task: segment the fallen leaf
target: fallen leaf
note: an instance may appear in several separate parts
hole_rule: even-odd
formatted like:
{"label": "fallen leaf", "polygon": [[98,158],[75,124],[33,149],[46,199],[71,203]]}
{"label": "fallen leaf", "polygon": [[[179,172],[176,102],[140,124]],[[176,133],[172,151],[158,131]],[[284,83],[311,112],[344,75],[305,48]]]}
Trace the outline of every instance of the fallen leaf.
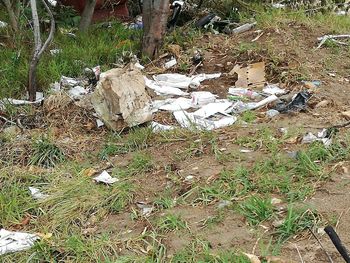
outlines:
{"label": "fallen leaf", "polygon": [[28,225],[30,223],[30,219],[31,219],[30,215],[26,215],[26,216],[20,223],[13,226],[14,229],[18,230],[23,228],[23,226]]}
{"label": "fallen leaf", "polygon": [[89,169],[85,169],[83,172],[83,175],[89,177],[90,177],[97,173],[97,170],[93,168],[87,168]]}

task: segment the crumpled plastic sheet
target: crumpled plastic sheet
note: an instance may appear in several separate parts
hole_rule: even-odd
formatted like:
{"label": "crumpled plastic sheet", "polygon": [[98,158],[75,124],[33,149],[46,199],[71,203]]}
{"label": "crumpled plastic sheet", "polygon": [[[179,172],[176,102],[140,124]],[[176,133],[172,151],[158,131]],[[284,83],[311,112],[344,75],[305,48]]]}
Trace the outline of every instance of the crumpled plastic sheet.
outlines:
{"label": "crumpled plastic sheet", "polygon": [[21,251],[31,248],[34,245],[35,241],[40,239],[40,237],[34,234],[30,234],[22,232],[16,232],[8,231],[4,229],[0,229],[0,255],[4,255],[5,254],[14,252]]}

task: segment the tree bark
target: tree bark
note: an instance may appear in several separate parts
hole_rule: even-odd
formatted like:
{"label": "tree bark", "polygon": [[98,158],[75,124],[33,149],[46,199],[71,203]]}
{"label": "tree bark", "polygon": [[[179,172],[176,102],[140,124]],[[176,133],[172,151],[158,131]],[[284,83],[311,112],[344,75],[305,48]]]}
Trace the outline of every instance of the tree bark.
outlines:
{"label": "tree bark", "polygon": [[79,26],[79,31],[84,32],[88,29],[91,23],[95,7],[96,3],[96,0],[86,0],[84,9],[82,14]]}
{"label": "tree bark", "polygon": [[50,17],[51,22],[50,33],[43,46],[42,43],[40,29],[39,19],[37,11],[37,5],[36,0],[30,0],[30,4],[31,8],[33,21],[34,39],[34,50],[32,58],[29,69],[28,80],[28,93],[30,101],[36,101],[36,72],[37,66],[43,53],[48,46],[52,40],[54,35],[55,29],[55,21],[52,13],[50,9],[44,0],[42,0],[44,6],[48,13]]}
{"label": "tree bark", "polygon": [[7,10],[9,16],[11,28],[16,32],[18,31],[18,16],[16,16],[14,6],[13,8],[10,0],[3,0],[3,2]]}
{"label": "tree bark", "polygon": [[144,31],[142,47],[142,53],[148,57],[153,58],[159,55],[159,50],[166,30],[166,26],[169,13],[169,0],[143,0],[143,19]]}

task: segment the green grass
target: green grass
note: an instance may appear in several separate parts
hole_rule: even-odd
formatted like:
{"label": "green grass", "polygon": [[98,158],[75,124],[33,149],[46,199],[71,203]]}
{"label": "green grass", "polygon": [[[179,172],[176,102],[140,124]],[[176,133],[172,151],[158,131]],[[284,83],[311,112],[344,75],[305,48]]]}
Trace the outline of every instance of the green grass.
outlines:
{"label": "green grass", "polygon": [[265,199],[257,196],[253,196],[251,197],[240,204],[240,213],[245,216],[245,217],[250,224],[254,226],[259,224],[266,220],[270,219],[272,217],[273,213],[273,208],[270,197]]}
{"label": "green grass", "polygon": [[32,148],[33,148],[33,152],[29,162],[30,165],[36,165],[41,166],[46,168],[53,167],[57,164],[63,162],[65,159],[65,155],[63,151],[49,139],[47,138],[42,137],[42,138],[35,141],[34,142]]}
{"label": "green grass", "polygon": [[[76,38],[71,37],[59,31],[69,26],[65,25],[59,25],[53,41],[44,54],[39,64],[37,75],[38,87],[41,90],[47,90],[50,83],[60,80],[62,75],[73,77],[82,76],[84,68],[101,65],[103,71],[111,68],[118,58],[122,57],[123,52],[128,51],[135,52],[139,49],[140,43],[140,34],[139,32],[126,29],[122,24],[114,22],[111,28],[106,28],[99,25],[95,25],[85,34],[77,34]],[[9,32],[0,32],[8,41],[5,40],[6,48],[0,47],[0,60],[2,63],[2,69],[0,72],[0,98],[5,97],[15,97],[24,94],[27,84],[27,79],[29,64],[31,58],[33,37],[31,32],[23,28],[13,39]],[[49,51],[51,49],[62,49],[62,53],[52,56]]]}
{"label": "green grass", "polygon": [[178,215],[173,214],[169,214],[160,218],[157,223],[157,229],[162,232],[167,232],[184,229],[189,227],[188,226],[187,223]]}

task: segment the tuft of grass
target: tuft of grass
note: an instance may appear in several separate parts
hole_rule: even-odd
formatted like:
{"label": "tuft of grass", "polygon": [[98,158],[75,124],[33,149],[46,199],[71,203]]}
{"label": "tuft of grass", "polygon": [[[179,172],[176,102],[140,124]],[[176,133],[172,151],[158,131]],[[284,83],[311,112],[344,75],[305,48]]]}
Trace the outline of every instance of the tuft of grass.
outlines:
{"label": "tuft of grass", "polygon": [[254,226],[259,224],[264,221],[270,219],[273,215],[273,207],[271,203],[271,199],[269,198],[264,199],[260,197],[256,196],[251,197],[240,204],[240,208],[239,210],[241,214],[245,216],[249,223]]}
{"label": "tuft of grass", "polygon": [[282,225],[277,228],[275,233],[278,238],[278,242],[284,242],[297,233],[304,230],[308,228],[313,228],[318,222],[319,224],[319,219],[316,213],[308,209],[298,209],[290,205],[288,208],[287,214]]}
{"label": "tuft of grass", "polygon": [[255,121],[256,119],[256,113],[253,111],[248,110],[248,111],[243,112],[241,116],[241,119],[246,122],[249,123],[251,123]]}
{"label": "tuft of grass", "polygon": [[63,151],[55,144],[47,138],[42,138],[38,140],[36,140],[33,144],[33,151],[32,156],[29,162],[30,165],[36,165],[41,166],[47,168],[53,167],[57,164],[65,160],[65,156]]}
{"label": "tuft of grass", "polygon": [[157,223],[157,229],[158,229],[163,232],[168,232],[188,228],[187,224],[184,220],[183,221],[179,215],[172,214],[168,214],[167,216],[161,217]]}

